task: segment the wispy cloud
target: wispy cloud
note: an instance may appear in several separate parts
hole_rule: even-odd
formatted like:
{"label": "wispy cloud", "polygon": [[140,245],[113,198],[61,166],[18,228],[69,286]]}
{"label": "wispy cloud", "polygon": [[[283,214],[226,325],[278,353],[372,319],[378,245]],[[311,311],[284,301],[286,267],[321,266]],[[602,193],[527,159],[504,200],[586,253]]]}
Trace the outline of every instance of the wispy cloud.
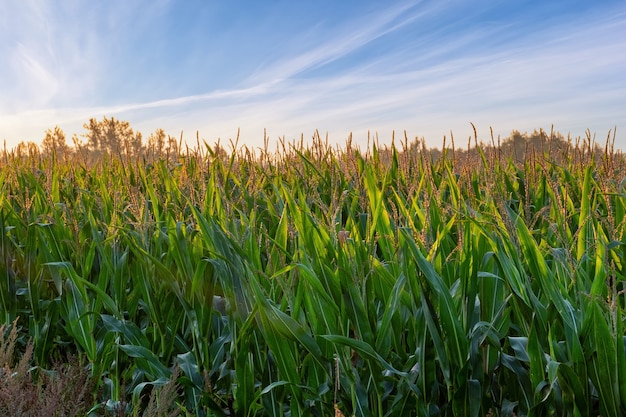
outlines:
{"label": "wispy cloud", "polygon": [[148,4],[115,0],[106,3],[73,1],[54,3],[43,0],[25,0],[3,4],[3,14],[5,18],[0,26],[0,53],[5,57],[7,65],[0,65],[0,87],[5,94],[0,99],[0,113],[13,113],[40,108],[54,108],[75,104],[92,106],[104,96],[101,87],[110,83],[110,73],[118,64],[115,55],[123,51],[131,33],[145,26],[168,5],[166,1],[153,1]]}
{"label": "wispy cloud", "polygon": [[27,95],[33,97],[38,97],[40,103],[45,103],[59,91],[60,83],[56,76],[47,68],[45,63],[40,58],[40,54],[20,42],[16,44],[11,61],[16,72],[23,73],[27,82]]}
{"label": "wispy cloud", "polygon": [[0,81],[3,90],[7,92],[0,101],[0,111],[5,112],[23,111],[28,109],[52,106],[59,102],[63,103],[65,97],[72,98],[82,91],[90,92],[86,87],[93,78],[94,70],[98,64],[96,48],[90,49],[93,43],[93,35],[82,33],[78,19],[87,20],[89,15],[77,16],[70,16],[62,27],[56,23],[64,6],[54,7],[48,2],[31,0],[22,2],[9,2],[7,11],[10,16],[14,16],[14,20],[6,22],[1,30],[0,52],[7,58],[9,64],[0,70],[4,82]]}
{"label": "wispy cloud", "polygon": [[414,13],[416,2],[405,2],[372,15],[360,16],[353,21],[341,25],[339,31],[331,34],[317,32],[310,35],[323,40],[317,46],[291,57],[284,57],[270,66],[261,69],[252,75],[247,82],[263,82],[268,80],[274,82],[288,79],[305,71],[323,66],[347,55],[388,33],[400,29],[415,20],[418,16]]}

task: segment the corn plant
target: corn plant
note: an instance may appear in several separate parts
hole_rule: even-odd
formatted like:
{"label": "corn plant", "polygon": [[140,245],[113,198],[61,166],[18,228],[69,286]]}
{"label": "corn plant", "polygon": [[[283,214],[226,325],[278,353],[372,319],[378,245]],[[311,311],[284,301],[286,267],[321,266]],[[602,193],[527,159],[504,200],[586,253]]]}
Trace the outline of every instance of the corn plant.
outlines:
{"label": "corn plant", "polygon": [[17,346],[33,346],[33,361],[44,370],[69,354],[82,356],[96,385],[92,415],[154,408],[145,399],[176,376],[179,411],[197,415],[244,416],[333,415],[377,416],[484,415],[622,415],[626,409],[625,296],[624,159],[619,152],[593,150],[589,141],[556,154],[546,150],[508,157],[492,146],[465,152],[451,147],[436,158],[419,143],[385,146],[332,148],[317,135],[310,144],[280,142],[275,153],[263,148],[258,154],[233,142],[230,154],[217,144],[161,160],[109,157],[72,163],[39,155],[6,155],[0,174],[0,318],[5,325],[16,322]]}

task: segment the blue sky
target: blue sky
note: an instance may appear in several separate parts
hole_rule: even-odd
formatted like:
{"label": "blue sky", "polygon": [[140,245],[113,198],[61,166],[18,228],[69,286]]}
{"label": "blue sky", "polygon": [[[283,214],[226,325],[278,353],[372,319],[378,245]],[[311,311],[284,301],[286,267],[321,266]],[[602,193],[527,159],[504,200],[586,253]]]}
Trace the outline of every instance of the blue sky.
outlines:
{"label": "blue sky", "polygon": [[389,142],[392,134],[424,138],[429,146],[440,146],[451,131],[459,143],[465,143],[475,123],[480,138],[488,142],[490,129],[504,138],[514,129],[522,131],[552,128],[575,137],[590,129],[602,143],[608,131],[617,126],[617,146],[626,149],[626,3],[622,0],[556,1],[367,1],[287,1],[111,0],[104,2],[84,1],[0,0],[0,137],[10,148],[21,141],[41,142],[46,129],[59,125],[68,135],[85,133],[82,125],[92,117],[110,116],[128,121],[146,137],[157,128],[195,143],[196,132],[209,143],[229,140],[241,129],[240,144],[262,146],[264,128],[270,139],[311,137],[316,128],[333,143],[344,144],[350,131],[356,144],[366,144],[368,131],[378,134],[380,142]]}

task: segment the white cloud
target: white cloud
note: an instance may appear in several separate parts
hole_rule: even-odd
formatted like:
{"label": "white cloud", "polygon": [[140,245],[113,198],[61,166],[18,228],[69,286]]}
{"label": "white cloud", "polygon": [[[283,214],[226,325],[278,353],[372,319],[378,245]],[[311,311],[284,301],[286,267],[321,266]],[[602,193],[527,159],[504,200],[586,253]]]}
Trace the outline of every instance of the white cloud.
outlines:
{"label": "white cloud", "polygon": [[11,61],[14,67],[14,72],[22,74],[23,79],[22,83],[22,91],[37,104],[42,105],[47,103],[51,97],[58,93],[60,86],[60,82],[41,58],[41,54],[21,43],[18,43],[13,53]]}
{"label": "white cloud", "polygon": [[281,81],[292,77],[307,70],[322,66],[338,59],[356,50],[388,33],[399,29],[415,20],[417,16],[411,11],[415,6],[415,2],[402,3],[369,16],[359,17],[353,21],[341,26],[339,31],[330,36],[324,33],[314,33],[309,36],[321,38],[318,46],[291,57],[283,57],[270,66],[260,70],[251,76],[248,82]]}

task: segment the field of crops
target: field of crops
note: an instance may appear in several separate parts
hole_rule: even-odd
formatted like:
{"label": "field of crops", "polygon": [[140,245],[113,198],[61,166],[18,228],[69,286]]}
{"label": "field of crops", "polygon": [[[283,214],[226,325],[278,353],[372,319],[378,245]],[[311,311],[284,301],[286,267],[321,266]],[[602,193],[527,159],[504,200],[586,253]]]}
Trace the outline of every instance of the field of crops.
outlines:
{"label": "field of crops", "polygon": [[[358,151],[349,144],[336,150],[317,140],[309,145],[286,145],[275,152],[207,147],[174,158],[75,160],[29,155],[3,155],[0,176],[0,322],[5,324],[0,355],[5,369],[12,371],[32,342],[31,372],[49,385],[69,355],[77,355],[92,378],[91,415],[141,415],[151,393],[176,376],[171,414],[226,416],[503,416],[507,415],[618,416],[626,412],[626,361],[624,319],[626,279],[626,163],[618,152],[593,153],[585,144],[556,152],[534,150],[520,162],[491,148],[471,154],[448,150],[436,161],[417,144]],[[0,373],[0,413],[16,415],[2,395],[20,372]],[[16,358],[5,352],[8,345],[15,345]]]}

